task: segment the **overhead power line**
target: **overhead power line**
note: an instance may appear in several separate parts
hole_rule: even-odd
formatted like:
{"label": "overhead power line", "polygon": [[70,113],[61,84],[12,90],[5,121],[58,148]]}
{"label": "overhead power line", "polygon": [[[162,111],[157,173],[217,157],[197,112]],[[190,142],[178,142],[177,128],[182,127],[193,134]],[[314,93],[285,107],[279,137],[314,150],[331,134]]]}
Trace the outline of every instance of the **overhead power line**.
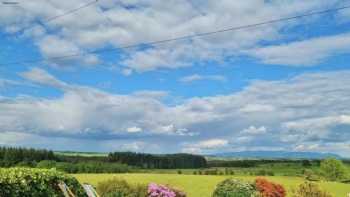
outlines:
{"label": "overhead power line", "polygon": [[[43,20],[44,21],[40,21],[42,24],[49,23],[53,21],[66,16],[74,13],[78,11],[93,5],[94,4],[95,4],[100,0],[94,0],[87,3],[73,9],[65,11],[64,13],[57,15],[53,16]],[[17,31],[23,31],[31,29],[35,26],[29,26]],[[15,3],[18,4],[18,2]],[[16,31],[15,33],[17,33]]]}
{"label": "overhead power line", "polygon": [[59,15],[57,15],[47,19],[44,21],[42,22],[46,23],[50,22],[59,18],[61,18],[65,16],[69,15],[80,10],[88,7],[94,4],[95,4],[100,0],[96,0],[92,1],[81,6],[67,11]]}
{"label": "overhead power line", "polygon": [[4,5],[17,5],[18,3],[19,2],[9,1],[5,1],[1,3]]}
{"label": "overhead power line", "polygon": [[64,59],[81,56],[89,54],[97,54],[125,49],[134,48],[147,45],[152,45],[152,46],[170,42],[183,40],[212,35],[220,33],[240,30],[250,28],[276,23],[284,21],[288,21],[315,15],[320,15],[338,11],[350,8],[350,5],[344,6],[335,8],[312,12],[294,16],[275,19],[270,20],[246,25],[232,27],[206,32],[194,34],[181,36],[167,39],[152,41],[134,44],[127,45],[119,47],[112,47],[114,48],[96,50],[80,53],[68,54],[63,56],[59,56],[50,58],[46,58],[26,60],[13,62],[4,63],[0,65],[7,65],[27,63],[33,63],[49,61],[56,60]]}

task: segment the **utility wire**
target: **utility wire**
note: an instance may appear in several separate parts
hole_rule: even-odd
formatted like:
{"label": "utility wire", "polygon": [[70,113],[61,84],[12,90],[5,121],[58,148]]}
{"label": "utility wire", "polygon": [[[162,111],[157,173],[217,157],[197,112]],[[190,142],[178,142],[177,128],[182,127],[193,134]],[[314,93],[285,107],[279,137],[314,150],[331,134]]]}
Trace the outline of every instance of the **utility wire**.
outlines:
{"label": "utility wire", "polygon": [[[39,22],[44,24],[52,22],[53,21],[66,16],[74,13],[80,10],[88,7],[92,5],[97,3],[100,0],[93,0],[76,8],[69,10],[61,14],[51,17],[48,18],[42,21]],[[19,31],[23,31],[31,29],[35,26],[28,26],[14,33],[18,33]]]}
{"label": "utility wire", "polygon": [[147,42],[128,45],[106,49],[95,50],[82,53],[68,54],[63,56],[59,56],[50,58],[46,58],[26,60],[13,62],[9,62],[1,64],[0,65],[8,65],[26,63],[30,63],[43,62],[53,60],[57,60],[69,58],[91,54],[98,54],[108,52],[115,51],[123,49],[135,48],[146,45],[157,45],[170,42],[183,40],[190,39],[198,37],[202,37],[220,33],[239,30],[256,27],[280,22],[285,21],[293,20],[310,16],[319,15],[338,11],[350,8],[350,5],[319,11],[311,12],[299,15],[288,17],[270,20],[251,24],[227,28],[214,31],[199,33],[190,35],[186,35],[167,39]]}
{"label": "utility wire", "polygon": [[19,2],[5,1],[1,3],[4,5],[17,5],[18,3]]}
{"label": "utility wire", "polygon": [[100,0],[96,0],[92,1],[81,6],[68,11],[59,15],[54,16],[45,20],[44,22],[43,20],[43,23],[47,23],[57,19],[71,14],[80,10],[88,7],[92,5],[97,3]]}

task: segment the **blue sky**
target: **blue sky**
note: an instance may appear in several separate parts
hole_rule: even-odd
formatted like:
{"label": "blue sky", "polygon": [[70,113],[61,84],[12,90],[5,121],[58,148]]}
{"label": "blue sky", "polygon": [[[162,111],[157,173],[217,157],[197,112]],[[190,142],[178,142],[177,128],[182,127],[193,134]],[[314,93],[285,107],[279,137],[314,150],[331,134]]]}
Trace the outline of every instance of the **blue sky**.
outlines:
{"label": "blue sky", "polygon": [[[19,1],[18,5],[0,5],[0,145],[38,147],[58,150],[103,151],[128,150],[132,151],[164,153],[173,152],[208,153],[251,150],[282,150],[330,152],[350,157],[350,65],[350,9],[257,27],[157,45],[92,54],[86,52],[200,33],[298,15],[305,13],[344,6],[344,2],[336,0],[277,1],[250,0],[242,2],[226,0],[214,1],[192,0],[153,1],[113,0],[102,0],[91,6],[45,24],[46,19],[82,5],[89,1]],[[61,60],[51,58],[77,53],[81,55]],[[48,61],[30,62],[38,59],[49,59]]]}

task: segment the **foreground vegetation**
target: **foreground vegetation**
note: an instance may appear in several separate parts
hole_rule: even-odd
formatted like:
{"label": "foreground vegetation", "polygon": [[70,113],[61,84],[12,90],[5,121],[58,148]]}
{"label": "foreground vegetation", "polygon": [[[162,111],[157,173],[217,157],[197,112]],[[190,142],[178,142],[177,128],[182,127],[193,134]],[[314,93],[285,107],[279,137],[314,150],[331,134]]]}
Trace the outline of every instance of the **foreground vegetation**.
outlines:
{"label": "foreground vegetation", "polygon": [[[212,159],[208,160],[202,156],[187,154],[167,154],[161,155],[125,152],[118,152],[102,155],[90,154],[84,155],[72,153],[55,153],[51,151],[20,148],[0,148],[0,167],[5,167],[0,172],[0,192],[29,192],[35,194],[36,190],[48,192],[56,192],[57,181],[66,181],[78,185],[75,179],[68,178],[62,172],[73,174],[82,183],[90,183],[97,187],[99,191],[107,196],[117,194],[125,197],[129,197],[128,193],[134,193],[133,197],[139,197],[152,190],[154,194],[166,193],[173,197],[179,197],[186,193],[190,197],[199,197],[211,196],[214,192],[217,197],[225,196],[225,193],[250,193],[255,195],[257,192],[278,193],[278,195],[265,195],[265,197],[284,197],[286,193],[291,197],[311,197],[299,195],[313,189],[316,197],[342,197],[350,192],[350,169],[348,161],[343,161],[331,158],[323,160],[289,160],[285,159],[273,160],[255,159],[247,160],[220,160]],[[26,168],[12,168],[10,167],[28,167]],[[321,189],[328,190],[329,194]],[[309,181],[300,186],[304,181]],[[266,179],[256,177],[268,177]],[[292,196],[293,192],[298,194]]]}
{"label": "foreground vegetation", "polygon": [[73,177],[65,174],[61,172],[54,170],[32,169],[28,168],[15,168],[1,169],[0,167],[0,197],[43,197],[47,196],[58,197],[63,197],[62,191],[59,189],[58,184],[64,182],[73,192],[77,197],[86,197],[84,190],[77,180]]}
{"label": "foreground vegetation", "polygon": [[[164,174],[81,174],[67,175],[61,172],[54,170],[23,168],[8,168],[4,169],[0,169],[0,197],[10,196],[14,197],[27,196],[27,197],[54,196],[61,197],[62,195],[57,185],[62,182],[66,183],[76,196],[81,197],[86,196],[81,186],[77,180],[81,183],[89,183],[94,185],[100,193],[102,197],[112,196],[131,197],[186,197],[208,197],[213,195],[216,197],[226,197],[228,193],[230,197],[253,195],[254,196],[259,196],[264,193],[266,197],[282,197],[286,196],[293,197],[345,197],[350,191],[349,185],[343,183],[329,182],[312,182],[304,183],[303,179],[299,177],[278,177],[280,176],[258,178],[254,176],[222,176],[204,175],[200,176],[192,175]],[[308,195],[311,190],[314,195]]]}
{"label": "foreground vegetation", "polygon": [[[187,193],[187,196],[192,197],[210,197],[215,189],[216,185],[227,178],[234,177],[232,178],[239,179],[249,181],[254,181],[256,178],[256,176],[226,176],[204,175],[200,176],[196,175],[162,174],[136,174],[74,174],[73,176],[77,178],[81,183],[90,183],[96,186],[101,182],[111,179],[116,178],[123,179],[130,183],[135,184],[139,184],[158,183],[166,185],[170,185],[180,189]],[[317,183],[321,188],[331,193],[335,197],[346,197],[347,194],[350,193],[350,185],[342,183],[321,181]],[[305,181],[302,177],[294,177],[274,176],[272,177],[265,177],[269,180],[274,182],[279,183],[287,190],[287,194],[291,194],[292,188],[296,188],[297,186]]]}

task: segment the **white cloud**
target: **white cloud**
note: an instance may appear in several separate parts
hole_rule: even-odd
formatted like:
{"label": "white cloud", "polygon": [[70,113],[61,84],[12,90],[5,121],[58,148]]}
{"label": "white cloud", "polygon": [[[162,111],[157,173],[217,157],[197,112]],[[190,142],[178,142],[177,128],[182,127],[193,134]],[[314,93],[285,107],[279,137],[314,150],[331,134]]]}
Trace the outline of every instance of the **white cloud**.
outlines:
{"label": "white cloud", "polygon": [[263,126],[259,127],[251,126],[241,131],[242,134],[247,134],[256,135],[265,134],[267,131],[266,127]]}
{"label": "white cloud", "polygon": [[252,141],[254,139],[250,136],[239,136],[241,137],[234,138],[232,141],[233,143],[244,144]]}
{"label": "white cloud", "polygon": [[[29,26],[34,28],[24,32],[24,38],[31,38],[38,47],[44,58],[51,58],[72,53],[79,53],[112,47],[119,47],[137,43],[167,39],[190,34],[191,35],[229,27],[245,25],[311,11],[317,9],[327,8],[337,4],[337,0],[327,1],[312,0],[308,1],[298,1],[294,0],[286,2],[257,0],[239,1],[222,0],[213,2],[208,1],[200,3],[201,10],[207,14],[203,15],[195,12],[192,4],[186,0],[165,2],[160,0],[148,1],[120,1],[116,0],[106,1],[100,1],[94,5],[74,13],[48,23],[43,22],[38,25],[37,21],[41,21],[86,3],[84,0],[70,1],[66,0],[56,1],[38,0],[34,2],[30,1],[21,2],[17,7],[0,6],[0,23],[2,30],[11,35],[15,32]],[[311,20],[299,20],[244,30],[185,40],[178,42],[172,42],[154,47],[133,50],[129,49],[117,51],[122,57],[118,64],[124,66],[123,73],[130,74],[134,71],[141,72],[163,69],[172,69],[190,66],[195,62],[220,61],[226,57],[239,54],[241,50],[257,46],[261,41],[272,40],[278,40],[281,36],[281,31],[288,27],[302,23],[315,21],[322,17],[315,17]],[[71,57],[64,60],[50,60],[50,65],[59,68],[73,67],[77,65],[94,65],[105,59],[91,55],[81,56],[83,57]]]}
{"label": "white cloud", "polygon": [[[94,55],[88,54],[84,54],[83,50],[79,47],[75,43],[64,38],[60,38],[56,36],[47,35],[43,37],[38,43],[39,48],[45,59],[50,59],[51,66],[60,67],[70,67],[75,62],[80,61],[84,63],[84,65],[94,65],[99,62],[98,58]],[[63,58],[57,58],[59,57],[65,57]]]}
{"label": "white cloud", "polygon": [[[246,148],[269,147],[273,149],[292,149],[302,144],[319,144],[317,151],[327,147],[331,150],[346,155],[345,145],[349,144],[349,130],[350,109],[348,104],[350,100],[350,71],[345,70],[333,72],[303,74],[286,80],[274,81],[255,81],[242,90],[231,94],[206,97],[189,98],[180,103],[169,105],[153,96],[127,95],[109,93],[93,88],[79,86],[61,81],[43,70],[32,69],[22,75],[27,79],[40,84],[52,86],[62,90],[62,94],[53,98],[29,97],[0,97],[0,133],[9,131],[39,136],[67,138],[72,141],[80,139],[86,144],[90,139],[102,144],[106,140],[125,140],[125,144],[135,141],[144,141],[149,144],[158,143],[159,147],[165,147],[170,151],[186,150],[209,151]],[[249,133],[265,132],[258,137],[242,135],[241,131],[245,130]],[[130,133],[126,130],[133,127],[133,131],[142,128],[142,132]]]}
{"label": "white cloud", "polygon": [[223,82],[227,81],[226,77],[221,75],[204,75],[195,74],[187,76],[186,76],[179,79],[180,82],[186,83],[190,83],[195,81],[206,80],[218,81]]}
{"label": "white cloud", "polygon": [[137,133],[142,132],[142,128],[136,127],[129,127],[128,129],[127,127],[127,132],[132,133]]}
{"label": "white cloud", "polygon": [[322,152],[327,153],[331,152],[341,154],[339,155],[347,156],[347,158],[349,154],[348,153],[350,149],[350,141],[343,143],[325,143],[321,144],[313,143],[307,143],[298,145],[293,149],[296,151]]}
{"label": "white cloud", "polygon": [[228,141],[223,139],[209,139],[211,140],[207,140],[199,142],[198,146],[199,148],[210,149],[216,148],[223,147],[227,145],[228,145]]}
{"label": "white cloud", "polygon": [[241,112],[246,113],[263,112],[271,112],[275,109],[274,108],[272,105],[260,104],[248,104],[246,105],[242,108],[240,110]]}
{"label": "white cloud", "polygon": [[183,150],[186,150],[190,152],[199,152],[203,150],[210,149],[215,149],[224,147],[228,145],[228,141],[223,139],[210,139],[206,140],[197,142],[199,143],[193,144],[186,144]]}
{"label": "white cloud", "polygon": [[138,91],[133,93],[133,95],[140,97],[155,98],[156,98],[160,99],[165,97],[168,96],[169,92],[165,91],[161,91],[149,90],[141,90],[143,91]]}
{"label": "white cloud", "polygon": [[13,80],[8,79],[4,79],[0,78],[0,90],[9,86],[16,86],[25,85],[24,83]]}
{"label": "white cloud", "polygon": [[134,142],[130,143],[126,143],[122,145],[119,149],[126,151],[131,151],[138,152],[142,150],[142,147],[144,147],[144,144],[139,142]]}
{"label": "white cloud", "polygon": [[68,85],[65,83],[57,79],[44,70],[39,68],[33,68],[28,71],[21,73],[20,75],[25,78],[36,83],[38,83],[44,85],[52,86],[60,89],[64,89],[68,88]]}
{"label": "white cloud", "polygon": [[272,64],[292,66],[312,66],[320,63],[326,59],[334,55],[341,54],[346,54],[350,53],[350,34],[348,33],[329,36],[327,36],[300,41],[274,46],[269,46],[252,50],[247,51],[247,54],[251,55],[259,59],[266,64]]}
{"label": "white cloud", "polygon": [[318,149],[319,148],[319,144],[312,144],[308,145],[300,144],[302,145],[298,145],[293,149],[296,151],[314,151]]}
{"label": "white cloud", "polygon": [[[295,137],[290,139],[292,141],[315,141],[320,140],[333,141],[337,141],[339,140],[343,142],[344,138],[350,137],[350,133],[349,135],[345,130],[350,128],[350,115],[334,115],[332,116],[326,116],[314,118],[305,118],[300,120],[290,121],[283,123],[282,126],[287,133],[291,133],[295,135]],[[337,126],[345,127],[344,129],[338,128]]]}
{"label": "white cloud", "polygon": [[0,145],[15,145],[19,143],[20,142],[28,140],[28,138],[29,134],[13,132],[4,131],[6,132],[0,132]]}

